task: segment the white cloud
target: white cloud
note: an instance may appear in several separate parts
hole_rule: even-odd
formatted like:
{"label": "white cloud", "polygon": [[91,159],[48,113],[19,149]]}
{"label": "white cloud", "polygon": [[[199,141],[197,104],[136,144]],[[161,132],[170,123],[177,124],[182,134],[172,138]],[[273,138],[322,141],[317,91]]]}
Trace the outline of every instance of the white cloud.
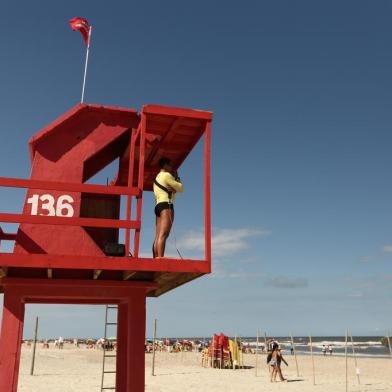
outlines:
{"label": "white cloud", "polygon": [[265,276],[262,272],[253,272],[255,271],[250,272],[242,269],[234,270],[228,270],[218,258],[214,258],[214,265],[213,270],[211,276],[212,278],[216,278],[227,279],[225,278],[234,279],[246,279],[244,280],[253,279],[257,279],[261,278]]}
{"label": "white cloud", "polygon": [[[270,231],[263,229],[242,228],[232,229],[218,229],[218,228],[213,231],[212,240],[212,251],[214,256],[225,256],[234,254],[246,249],[249,247],[249,239],[253,237],[261,237],[270,234]],[[179,240],[180,247],[184,249],[200,252],[204,252],[204,233],[199,231],[190,231]]]}
{"label": "white cloud", "polygon": [[375,258],[374,254],[373,256],[362,256],[360,259],[360,261],[365,263],[373,261]]}
{"label": "white cloud", "polygon": [[380,250],[375,254],[371,255],[363,256],[360,258],[361,262],[365,262],[365,263],[378,260],[381,261],[389,260],[392,253],[392,244],[387,244],[383,246],[381,250]]}
{"label": "white cloud", "polygon": [[293,277],[279,276],[269,280],[269,285],[278,288],[287,288],[289,289],[304,288],[308,287],[309,283],[307,279],[305,278],[297,277]]}
{"label": "white cloud", "polygon": [[353,292],[349,294],[348,295],[349,298],[362,298],[364,296],[363,292],[357,291],[355,292]]}
{"label": "white cloud", "polygon": [[392,245],[386,245],[383,247],[383,251],[389,253],[387,252],[392,252]]}

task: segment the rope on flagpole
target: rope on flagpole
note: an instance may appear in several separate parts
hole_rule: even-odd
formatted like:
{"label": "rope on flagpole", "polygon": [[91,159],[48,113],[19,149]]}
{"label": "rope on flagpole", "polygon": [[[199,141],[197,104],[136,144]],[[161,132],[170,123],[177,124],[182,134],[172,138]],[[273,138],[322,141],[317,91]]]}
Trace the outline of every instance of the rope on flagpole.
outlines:
{"label": "rope on flagpole", "polygon": [[85,65],[84,72],[83,84],[82,88],[81,103],[85,102],[84,101],[85,86],[86,80],[87,71],[89,55],[89,51],[91,38],[92,26],[90,26],[89,30],[88,43],[86,53]]}

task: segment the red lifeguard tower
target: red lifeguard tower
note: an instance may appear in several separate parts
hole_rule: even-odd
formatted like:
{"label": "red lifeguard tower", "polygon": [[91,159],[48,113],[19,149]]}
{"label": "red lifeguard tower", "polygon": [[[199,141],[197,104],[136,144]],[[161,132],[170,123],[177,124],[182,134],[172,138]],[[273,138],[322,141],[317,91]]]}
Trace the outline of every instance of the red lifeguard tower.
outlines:
{"label": "red lifeguard tower", "polygon": [[[25,303],[61,304],[118,304],[118,346],[116,366],[116,392],[142,392],[145,386],[144,374],[145,306],[147,296],[156,297],[196,278],[211,272],[210,166],[210,132],[212,112],[152,105],[144,106],[140,112],[129,109],[80,104],[75,107],[32,137],[29,144],[32,164],[31,179],[0,178],[0,187],[26,188],[27,192],[22,214],[0,213],[0,222],[20,224],[16,233],[5,233],[0,227],[0,240],[15,241],[13,253],[0,252],[0,291],[4,293],[4,306],[0,342],[0,392],[17,392]],[[151,191],[154,178],[158,170],[157,163],[162,156],[169,157],[177,169],[204,134],[204,176],[205,256],[203,260],[177,259],[172,258],[156,259],[139,257],[139,247],[142,224],[143,191]],[[117,158],[119,162],[118,173],[109,185],[86,184],[88,180]],[[116,244],[124,238],[125,252],[121,256],[108,255],[108,250],[114,243],[114,249],[124,249]],[[122,209],[121,199],[127,201]],[[136,202],[136,212],[131,215]],[[121,216],[125,208],[125,217]]]}

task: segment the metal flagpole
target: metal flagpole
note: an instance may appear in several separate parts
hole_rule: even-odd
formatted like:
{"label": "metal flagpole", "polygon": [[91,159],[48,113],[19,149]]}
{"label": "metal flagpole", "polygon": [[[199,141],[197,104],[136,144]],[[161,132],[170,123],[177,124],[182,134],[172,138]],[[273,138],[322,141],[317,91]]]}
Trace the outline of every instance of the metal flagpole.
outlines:
{"label": "metal flagpole", "polygon": [[89,30],[88,43],[86,53],[85,65],[84,72],[83,85],[82,90],[81,103],[85,102],[84,101],[84,97],[86,78],[88,64],[89,52],[90,43],[91,39],[92,26],[90,26]]}

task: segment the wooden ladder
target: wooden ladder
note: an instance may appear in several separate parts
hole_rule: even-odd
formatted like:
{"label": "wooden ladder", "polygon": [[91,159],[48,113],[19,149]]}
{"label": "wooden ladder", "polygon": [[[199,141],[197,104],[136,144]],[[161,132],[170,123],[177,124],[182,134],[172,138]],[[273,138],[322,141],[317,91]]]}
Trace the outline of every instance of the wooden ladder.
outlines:
{"label": "wooden ladder", "polygon": [[110,313],[114,313],[108,311],[113,310],[117,310],[116,315],[117,317],[118,307],[117,305],[106,305],[105,314],[105,324],[104,333],[103,356],[102,369],[101,388],[101,392],[108,390],[115,390],[117,387],[108,387],[104,385],[105,379],[105,374],[116,374],[116,370],[106,370],[106,358],[116,358],[116,353],[109,354],[107,348],[107,343],[108,326],[117,326],[117,322],[110,322]]}

